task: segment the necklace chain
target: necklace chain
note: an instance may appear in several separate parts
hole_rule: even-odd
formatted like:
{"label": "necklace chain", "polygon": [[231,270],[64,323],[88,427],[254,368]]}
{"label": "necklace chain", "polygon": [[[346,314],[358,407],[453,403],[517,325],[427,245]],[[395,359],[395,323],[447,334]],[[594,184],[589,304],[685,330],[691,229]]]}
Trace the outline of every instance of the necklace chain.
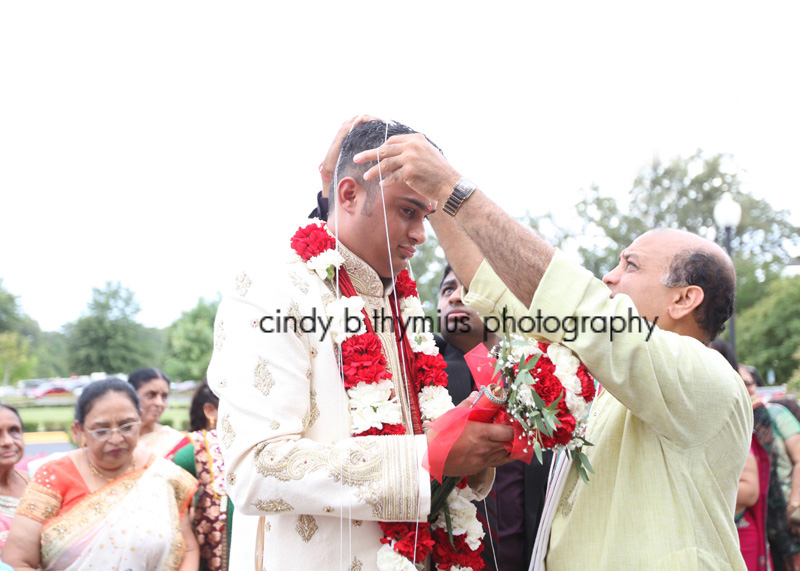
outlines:
{"label": "necklace chain", "polygon": [[[99,478],[109,483],[116,479],[115,477],[109,478],[105,476],[94,466],[89,458],[88,452],[86,452],[85,455],[87,462],[92,473]],[[132,452],[131,459],[129,464],[125,470],[120,476],[126,474],[132,470],[130,469],[135,467],[135,460]]]}

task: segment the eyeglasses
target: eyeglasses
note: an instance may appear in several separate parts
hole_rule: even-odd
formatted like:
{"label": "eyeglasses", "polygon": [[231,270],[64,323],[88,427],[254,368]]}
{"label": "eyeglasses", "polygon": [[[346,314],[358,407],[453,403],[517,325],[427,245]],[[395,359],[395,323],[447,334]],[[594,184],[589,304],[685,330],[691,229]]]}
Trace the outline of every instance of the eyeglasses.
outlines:
{"label": "eyeglasses", "polygon": [[138,431],[141,424],[141,420],[136,422],[132,422],[121,426],[117,428],[103,428],[92,430],[86,430],[92,437],[98,441],[105,441],[109,440],[114,432],[117,431],[124,437],[133,435]]}

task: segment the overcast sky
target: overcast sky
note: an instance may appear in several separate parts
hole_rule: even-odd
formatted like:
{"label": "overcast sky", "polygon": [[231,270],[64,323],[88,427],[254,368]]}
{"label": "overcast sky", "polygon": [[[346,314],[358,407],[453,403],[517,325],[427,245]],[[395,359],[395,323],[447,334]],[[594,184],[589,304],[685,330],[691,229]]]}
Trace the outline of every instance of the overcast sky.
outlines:
{"label": "overcast sky", "polygon": [[133,290],[142,308],[138,319],[148,326],[165,327],[204,297],[213,299],[242,262],[285,244],[289,233],[312,207],[319,180],[316,169],[341,122],[363,112],[396,119],[428,134],[461,172],[476,182],[511,213],[555,211],[563,224],[571,223],[579,190],[597,182],[603,192],[623,198],[638,172],[657,156],[665,161],[697,151],[731,153],[748,191],[791,213],[793,222],[800,225],[800,183],[794,170],[800,153],[800,40],[797,2],[694,2],[301,2],[283,3],[133,2],[5,2],[0,12],[0,279],[44,330],[56,330],[84,313],[92,291],[111,279]]}

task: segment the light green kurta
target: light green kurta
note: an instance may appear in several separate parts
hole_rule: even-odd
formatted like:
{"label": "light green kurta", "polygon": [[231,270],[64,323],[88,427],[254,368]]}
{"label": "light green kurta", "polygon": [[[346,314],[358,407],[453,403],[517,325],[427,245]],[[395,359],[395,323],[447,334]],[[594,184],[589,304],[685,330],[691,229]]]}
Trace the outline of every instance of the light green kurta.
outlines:
{"label": "light green kurta", "polygon": [[[605,389],[593,405],[586,436],[595,445],[585,449],[596,472],[585,486],[571,470],[554,520],[546,563],[548,571],[643,569],[653,570],[744,569],[734,522],[734,509],[739,480],[748,452],[753,424],[750,400],[741,379],[720,354],[693,339],[656,328],[647,342],[647,329],[615,334],[611,342],[608,333],[593,333],[587,319],[587,329],[573,341],[565,341],[564,330],[536,333],[545,339],[571,347]],[[484,261],[472,282],[466,300],[483,314],[499,313],[505,306],[517,320],[526,315],[563,317],[627,316],[637,314],[629,297],[621,294],[610,300],[607,286],[557,251],[537,290],[530,308],[525,308]]]}

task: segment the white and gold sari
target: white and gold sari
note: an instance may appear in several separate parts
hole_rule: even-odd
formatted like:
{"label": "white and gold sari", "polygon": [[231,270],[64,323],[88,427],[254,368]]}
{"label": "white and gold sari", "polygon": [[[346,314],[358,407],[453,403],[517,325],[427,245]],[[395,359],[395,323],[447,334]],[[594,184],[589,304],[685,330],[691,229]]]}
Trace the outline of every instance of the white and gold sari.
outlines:
{"label": "white and gold sari", "polygon": [[[149,465],[114,480],[93,493],[86,495],[65,512],[45,520],[42,531],[41,564],[44,571],[65,570],[69,571],[105,569],[132,570],[174,570],[179,567],[185,551],[180,528],[180,519],[198,484],[188,473],[163,458],[151,457]],[[34,482],[26,491],[17,513],[38,519],[60,511],[61,495],[55,490]]]}

